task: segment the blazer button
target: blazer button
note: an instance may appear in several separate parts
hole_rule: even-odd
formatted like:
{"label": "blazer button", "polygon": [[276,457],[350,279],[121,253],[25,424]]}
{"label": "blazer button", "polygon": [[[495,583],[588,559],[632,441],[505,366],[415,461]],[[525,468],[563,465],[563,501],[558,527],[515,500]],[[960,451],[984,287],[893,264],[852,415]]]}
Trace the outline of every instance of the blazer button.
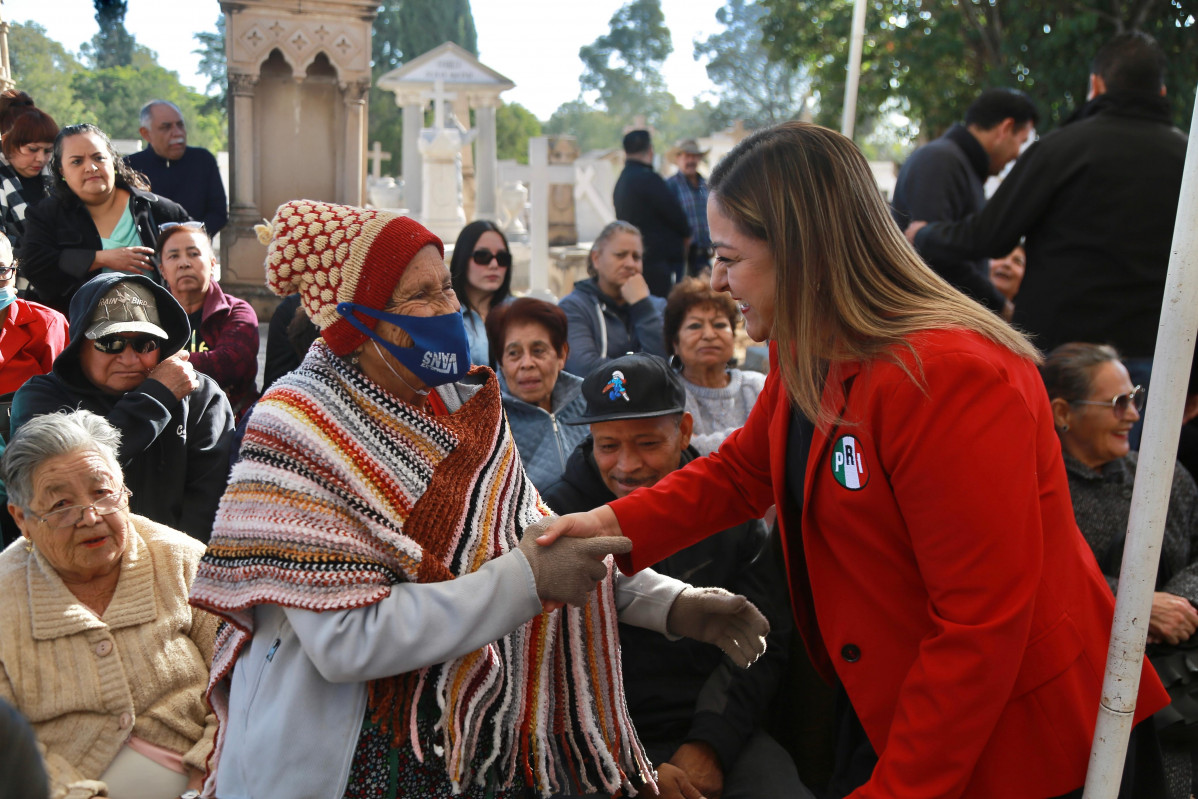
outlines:
{"label": "blazer button", "polygon": [[111,653],[113,648],[111,641],[107,640],[102,640],[96,644],[95,650],[96,654],[101,657],[105,657]]}
{"label": "blazer button", "polygon": [[841,655],[844,660],[851,663],[857,662],[860,658],[861,654],[860,648],[854,644],[845,644],[841,650]]}

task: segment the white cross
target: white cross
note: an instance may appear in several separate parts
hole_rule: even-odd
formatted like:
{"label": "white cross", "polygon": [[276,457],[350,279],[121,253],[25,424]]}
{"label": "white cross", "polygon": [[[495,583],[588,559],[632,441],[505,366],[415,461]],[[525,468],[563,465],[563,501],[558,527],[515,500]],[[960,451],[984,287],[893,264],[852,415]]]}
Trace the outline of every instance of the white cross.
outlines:
{"label": "white cross", "polygon": [[518,180],[527,183],[529,188],[529,240],[531,253],[530,272],[530,292],[548,293],[549,239],[548,228],[549,196],[550,184],[574,185],[575,179],[575,165],[551,165],[548,161],[549,150],[548,137],[529,138],[529,166],[502,164],[500,182]]}
{"label": "white cross", "polygon": [[369,151],[368,159],[371,163],[370,168],[371,176],[377,183],[381,178],[381,161],[388,160],[392,157],[391,153],[382,151],[380,142],[376,140]]}
{"label": "white cross", "polygon": [[457,96],[457,92],[446,92],[444,88],[444,81],[436,78],[432,92],[426,92],[422,94],[426,99],[431,99],[434,105],[434,113],[432,129],[437,130],[442,130],[445,126],[445,121],[444,106],[446,102],[454,100]]}

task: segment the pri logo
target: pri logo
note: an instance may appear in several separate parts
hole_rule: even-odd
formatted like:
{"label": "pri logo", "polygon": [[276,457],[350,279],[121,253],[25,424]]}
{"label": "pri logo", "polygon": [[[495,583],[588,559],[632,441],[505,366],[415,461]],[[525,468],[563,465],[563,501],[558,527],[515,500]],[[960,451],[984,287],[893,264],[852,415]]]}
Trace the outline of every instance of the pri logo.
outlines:
{"label": "pri logo", "polygon": [[422,367],[441,374],[458,374],[458,369],[456,353],[439,352],[425,352],[421,365]]}
{"label": "pri logo", "polygon": [[869,472],[858,443],[854,437],[849,435],[843,435],[835,443],[832,449],[832,455],[831,466],[834,477],[841,486],[851,490],[859,490],[865,487],[869,478]]}
{"label": "pri logo", "polygon": [[631,401],[627,394],[624,382],[625,378],[621,371],[615,370],[612,374],[610,381],[601,389],[606,393],[609,400],[614,401],[622,397],[626,402]]}

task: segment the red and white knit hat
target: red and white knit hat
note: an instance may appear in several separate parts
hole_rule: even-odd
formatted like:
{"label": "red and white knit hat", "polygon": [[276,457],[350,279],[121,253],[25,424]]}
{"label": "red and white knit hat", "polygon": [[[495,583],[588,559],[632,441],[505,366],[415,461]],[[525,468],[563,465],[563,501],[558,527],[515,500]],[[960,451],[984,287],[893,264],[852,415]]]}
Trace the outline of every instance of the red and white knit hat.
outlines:
{"label": "red and white knit hat", "polygon": [[[334,352],[344,356],[354,351],[367,338],[336,311],[337,303],[352,302],[382,311],[409,262],[423,246],[434,245],[444,258],[444,248],[440,239],[415,220],[388,212],[297,199],[280,206],[271,223],[254,227],[260,241],[268,246],[266,265],[268,287],[279,297],[299,293],[304,310],[322,332],[322,337]],[[378,321],[369,317],[357,317],[372,330]]]}

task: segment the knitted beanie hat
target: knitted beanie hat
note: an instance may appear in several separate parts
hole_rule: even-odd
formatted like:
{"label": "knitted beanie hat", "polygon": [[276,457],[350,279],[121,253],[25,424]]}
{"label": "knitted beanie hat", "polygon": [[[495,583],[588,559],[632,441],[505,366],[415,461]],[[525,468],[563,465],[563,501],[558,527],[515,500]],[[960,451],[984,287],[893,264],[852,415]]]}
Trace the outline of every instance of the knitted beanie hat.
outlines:
{"label": "knitted beanie hat", "polygon": [[[279,207],[272,222],[254,227],[260,241],[268,246],[266,265],[268,287],[279,297],[297,293],[309,318],[321,329],[323,339],[337,355],[348,355],[367,338],[336,311],[337,304],[348,301],[382,311],[409,263],[423,246],[434,245],[443,258],[445,250],[440,239],[414,220],[391,213],[307,200],[294,200]],[[360,315],[358,319],[373,330],[378,320]]]}

